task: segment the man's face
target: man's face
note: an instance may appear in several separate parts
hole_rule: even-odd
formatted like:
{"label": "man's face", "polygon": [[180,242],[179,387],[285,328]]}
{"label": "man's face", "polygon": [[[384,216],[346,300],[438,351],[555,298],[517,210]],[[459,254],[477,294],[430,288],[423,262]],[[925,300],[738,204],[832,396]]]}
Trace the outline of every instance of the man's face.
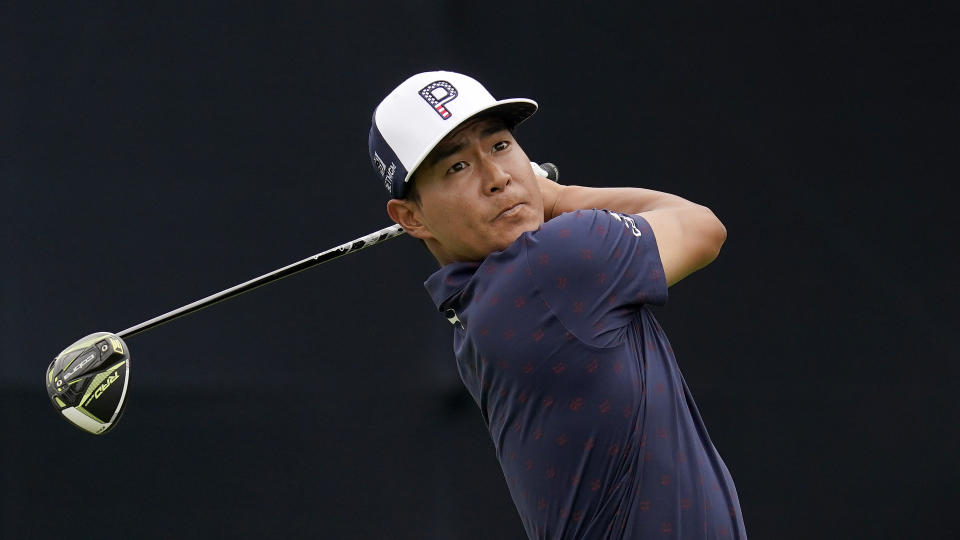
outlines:
{"label": "man's face", "polygon": [[442,264],[457,261],[480,261],[492,252],[505,249],[524,232],[537,229],[543,222],[543,205],[537,179],[526,155],[502,121],[490,118],[469,121],[445,138],[417,169],[415,181],[420,203],[412,207],[423,227],[423,238]]}

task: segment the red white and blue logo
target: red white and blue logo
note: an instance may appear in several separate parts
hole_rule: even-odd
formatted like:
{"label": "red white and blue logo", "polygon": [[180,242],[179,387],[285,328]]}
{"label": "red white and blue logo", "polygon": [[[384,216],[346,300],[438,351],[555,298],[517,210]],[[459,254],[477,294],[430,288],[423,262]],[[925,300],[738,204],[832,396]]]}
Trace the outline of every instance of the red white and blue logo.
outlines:
{"label": "red white and blue logo", "polygon": [[420,96],[445,120],[450,118],[452,114],[444,105],[454,99],[458,96],[458,91],[453,85],[446,81],[438,80],[426,86],[419,91]]}

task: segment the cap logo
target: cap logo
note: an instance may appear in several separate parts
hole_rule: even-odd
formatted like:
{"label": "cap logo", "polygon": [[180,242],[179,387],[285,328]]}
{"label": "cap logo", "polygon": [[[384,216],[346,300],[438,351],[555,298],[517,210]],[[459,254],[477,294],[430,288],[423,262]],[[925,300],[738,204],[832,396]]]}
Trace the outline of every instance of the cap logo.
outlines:
{"label": "cap logo", "polygon": [[386,170],[386,166],[381,157],[374,151],[373,158],[373,164],[376,169],[382,178],[385,174]]}
{"label": "cap logo", "polygon": [[395,173],[397,168],[396,163],[392,162],[386,172],[384,178],[385,186],[388,190],[392,190],[392,186]]}
{"label": "cap logo", "polygon": [[420,96],[445,120],[450,118],[452,114],[444,105],[454,99],[458,96],[458,91],[453,85],[446,81],[439,80],[429,84],[419,91]]}
{"label": "cap logo", "polygon": [[384,180],[384,184],[388,192],[392,190],[393,179],[397,168],[396,163],[392,162],[388,168],[377,152],[374,152],[373,157],[373,165],[377,171]]}

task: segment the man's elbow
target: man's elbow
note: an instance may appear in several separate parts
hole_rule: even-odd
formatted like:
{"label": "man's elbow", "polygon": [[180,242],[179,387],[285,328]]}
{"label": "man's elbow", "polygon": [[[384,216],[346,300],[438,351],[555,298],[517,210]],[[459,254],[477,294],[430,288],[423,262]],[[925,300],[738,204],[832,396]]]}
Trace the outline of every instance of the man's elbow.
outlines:
{"label": "man's elbow", "polygon": [[727,237],[727,231],[725,226],[713,212],[713,211],[706,207],[701,207],[704,215],[701,222],[702,254],[702,266],[706,266],[716,259]]}
{"label": "man's elbow", "polygon": [[650,223],[658,237],[661,259],[667,279],[667,285],[671,286],[692,273],[703,268],[716,259],[726,239],[727,232],[725,226],[708,207],[692,204],[679,211],[654,216],[650,215]]}

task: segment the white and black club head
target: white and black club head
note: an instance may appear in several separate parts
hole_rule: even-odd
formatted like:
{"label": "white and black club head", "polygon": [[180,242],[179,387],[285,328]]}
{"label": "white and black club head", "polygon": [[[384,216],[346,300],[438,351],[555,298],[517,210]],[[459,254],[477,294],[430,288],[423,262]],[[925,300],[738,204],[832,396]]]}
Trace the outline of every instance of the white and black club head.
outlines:
{"label": "white and black club head", "polygon": [[53,405],[69,422],[83,430],[93,434],[104,434],[116,425],[125,406],[130,375],[130,356],[128,347],[118,335],[107,332],[98,332],[82,338],[57,355],[47,370],[45,380],[48,395]]}

